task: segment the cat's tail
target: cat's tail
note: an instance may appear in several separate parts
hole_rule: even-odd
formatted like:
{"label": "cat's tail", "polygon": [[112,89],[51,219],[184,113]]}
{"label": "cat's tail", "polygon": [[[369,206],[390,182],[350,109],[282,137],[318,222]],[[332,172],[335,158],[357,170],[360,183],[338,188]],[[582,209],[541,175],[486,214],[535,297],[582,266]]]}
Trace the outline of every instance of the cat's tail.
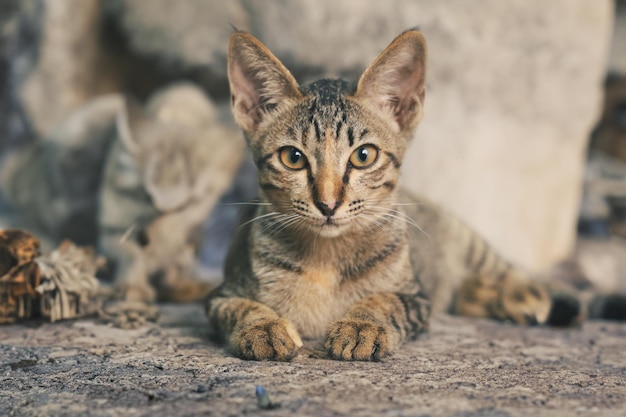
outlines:
{"label": "cat's tail", "polygon": [[552,305],[547,323],[554,326],[567,326],[582,319],[596,319],[622,321],[626,321],[626,294],[599,292],[597,288],[585,275],[576,262],[570,260],[562,263],[550,272],[551,277],[547,284],[551,295]]}
{"label": "cat's tail", "polygon": [[558,327],[570,326],[584,319],[595,319],[621,321],[626,321],[626,294],[595,294],[590,297],[569,291],[556,291],[551,294],[552,304],[547,324]]}
{"label": "cat's tail", "polygon": [[626,294],[610,294],[608,295],[598,295],[593,298],[588,307],[588,314],[589,318],[611,320],[626,321]]}
{"label": "cat's tail", "polygon": [[620,321],[626,321],[626,294],[602,294],[586,291],[578,291],[573,289],[564,290],[551,291],[552,305],[548,318],[547,323],[552,326],[568,326],[583,319],[613,320]]}

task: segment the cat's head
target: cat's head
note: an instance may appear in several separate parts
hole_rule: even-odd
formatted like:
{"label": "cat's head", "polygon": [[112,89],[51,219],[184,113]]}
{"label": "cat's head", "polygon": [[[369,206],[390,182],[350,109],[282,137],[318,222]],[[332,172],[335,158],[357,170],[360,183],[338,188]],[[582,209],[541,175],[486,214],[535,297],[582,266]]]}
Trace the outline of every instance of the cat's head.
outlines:
{"label": "cat's head", "polygon": [[287,222],[314,230],[323,236],[336,236],[354,226],[362,227],[364,223],[376,223],[394,199],[404,152],[422,116],[425,90],[426,52],[425,40],[419,32],[411,30],[400,34],[364,72],[356,85],[340,80],[322,80],[300,87],[289,71],[261,42],[245,32],[236,32],[231,36],[228,58],[228,70],[234,118],[244,132],[259,171],[260,193]]}
{"label": "cat's head", "polygon": [[[118,154],[118,168],[115,173],[117,187],[145,191],[156,209],[161,212],[167,212],[181,208],[195,199],[205,198],[212,188],[220,188],[226,172],[231,172],[225,165],[237,165],[240,160],[239,145],[228,136],[240,136],[229,128],[223,127],[215,121],[216,109],[198,87],[181,82],[163,90],[150,99],[145,109],[132,100],[127,100],[117,119],[117,129],[123,151]],[[234,163],[223,164],[230,157]]]}

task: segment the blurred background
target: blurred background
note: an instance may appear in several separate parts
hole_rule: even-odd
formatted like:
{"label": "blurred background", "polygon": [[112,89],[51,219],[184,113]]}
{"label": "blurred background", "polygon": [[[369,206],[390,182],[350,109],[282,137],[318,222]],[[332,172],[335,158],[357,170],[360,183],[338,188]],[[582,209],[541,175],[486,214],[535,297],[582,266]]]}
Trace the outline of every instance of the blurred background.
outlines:
{"label": "blurred background", "polygon": [[[465,1],[394,0],[382,3],[374,0],[227,1],[213,0],[0,0],[0,173],[4,171],[0,196],[0,227],[26,227],[36,232],[51,247],[66,236],[82,244],[99,245],[102,175],[113,139],[102,140],[104,127],[94,134],[93,124],[111,127],[92,114],[93,103],[121,92],[143,102],[172,83],[185,79],[199,87],[211,98],[224,125],[232,124],[228,110],[229,93],[226,75],[226,48],[233,26],[259,37],[302,83],[321,77],[355,78],[397,34],[408,28],[419,26],[429,43],[429,65],[425,117],[403,165],[405,185],[432,198],[474,226],[505,256],[531,271],[546,271],[560,264],[601,281],[611,290],[625,282],[626,249],[626,1],[596,0],[499,0]],[[236,209],[226,203],[245,201],[255,196],[254,168],[237,148],[231,156],[240,167],[225,189],[216,191],[220,203],[208,210],[199,252],[204,267],[218,269],[236,220]],[[23,159],[23,151],[38,146],[38,158]],[[67,189],[78,178],[84,181]],[[41,220],[52,212],[61,214]]]}

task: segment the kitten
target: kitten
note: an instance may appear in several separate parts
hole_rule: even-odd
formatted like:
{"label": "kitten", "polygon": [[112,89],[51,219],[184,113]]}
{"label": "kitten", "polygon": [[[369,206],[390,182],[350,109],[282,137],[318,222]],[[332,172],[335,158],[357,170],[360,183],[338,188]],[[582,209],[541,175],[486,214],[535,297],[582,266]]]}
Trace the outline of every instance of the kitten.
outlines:
{"label": "kitten", "polygon": [[[115,282],[126,301],[152,302],[157,298],[178,301],[198,299],[207,294],[209,284],[190,279],[199,242],[198,232],[220,197],[229,186],[242,160],[244,146],[236,130],[217,121],[217,110],[199,89],[189,84],[178,84],[163,90],[150,99],[145,110],[127,100],[124,111],[119,112],[117,123],[118,140],[114,142],[105,165],[100,195],[100,208],[98,222],[100,229],[99,247],[107,257],[116,261]],[[158,295],[150,281],[155,277],[160,278]]]}
{"label": "kitten", "polygon": [[[291,74],[265,46],[245,32],[236,32],[230,39],[228,69],[234,118],[243,130],[259,171],[259,205],[252,205],[246,210],[225,264],[225,282],[210,295],[205,309],[217,337],[228,342],[235,354],[246,359],[290,360],[297,354],[304,338],[326,337],[325,347],[330,358],[348,360],[377,360],[393,352],[405,339],[412,339],[427,329],[430,312],[447,310],[451,304],[460,314],[514,321],[521,324],[545,323],[550,312],[550,299],[545,289],[533,282],[496,255],[473,232],[424,198],[413,197],[397,186],[403,155],[422,116],[425,92],[426,44],[420,32],[408,31],[396,38],[363,74],[356,86],[341,80],[322,80],[299,88]],[[453,301],[452,293],[461,287],[463,292]]]}
{"label": "kitten", "polygon": [[34,231],[50,249],[66,238],[83,245],[95,245],[105,255],[122,299],[129,301],[151,302],[158,298],[179,301],[202,298],[209,291],[209,283],[189,279],[199,242],[196,235],[220,197],[228,188],[243,157],[244,145],[239,130],[222,122],[214,105],[199,88],[189,83],[177,83],[161,90],[149,98],[146,110],[116,93],[95,99],[70,114],[51,135],[16,153],[0,170],[2,190],[12,207],[20,216],[18,225]]}
{"label": "kitten", "polygon": [[[548,291],[494,253],[474,232],[423,197],[413,196],[397,186],[404,153],[422,117],[425,94],[426,42],[420,33],[411,29],[397,37],[364,72],[356,85],[340,80],[321,80],[299,88],[293,76],[266,47],[248,33],[236,32],[230,38],[228,68],[234,118],[243,130],[257,166],[260,202],[247,207],[225,263],[225,282],[208,296],[206,311],[215,336],[226,342],[236,355],[246,359],[290,360],[302,345],[302,338],[325,338],[325,348],[330,358],[345,360],[377,360],[393,352],[405,339],[413,339],[428,328],[430,312],[451,310],[462,315],[508,320],[525,325],[546,323],[552,306]],[[578,314],[578,309],[570,313],[569,322]]]}

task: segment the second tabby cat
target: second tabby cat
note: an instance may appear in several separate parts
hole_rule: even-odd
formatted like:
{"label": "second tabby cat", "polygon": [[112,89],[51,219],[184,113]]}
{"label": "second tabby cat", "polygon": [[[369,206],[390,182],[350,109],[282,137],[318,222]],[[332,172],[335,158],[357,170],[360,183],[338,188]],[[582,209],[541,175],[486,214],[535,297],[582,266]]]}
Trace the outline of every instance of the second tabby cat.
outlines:
{"label": "second tabby cat", "polygon": [[[451,309],[458,314],[506,320],[525,325],[546,323],[553,307],[548,290],[498,256],[477,234],[423,197],[413,196],[397,186],[404,154],[423,115],[427,56],[425,40],[420,32],[412,30],[402,33],[380,54],[354,85],[342,80],[321,80],[301,87],[278,59],[259,41],[245,32],[234,32],[229,45],[228,68],[234,118],[243,130],[258,168],[259,201],[247,207],[225,264],[225,282],[210,295],[205,308],[215,336],[227,343],[235,354],[246,359],[290,360],[302,345],[302,338],[324,338],[328,357],[344,360],[377,360],[393,352],[405,339],[412,339],[427,328],[431,312]],[[566,322],[573,321],[580,311],[576,299],[569,299],[571,310],[560,317]]]}

